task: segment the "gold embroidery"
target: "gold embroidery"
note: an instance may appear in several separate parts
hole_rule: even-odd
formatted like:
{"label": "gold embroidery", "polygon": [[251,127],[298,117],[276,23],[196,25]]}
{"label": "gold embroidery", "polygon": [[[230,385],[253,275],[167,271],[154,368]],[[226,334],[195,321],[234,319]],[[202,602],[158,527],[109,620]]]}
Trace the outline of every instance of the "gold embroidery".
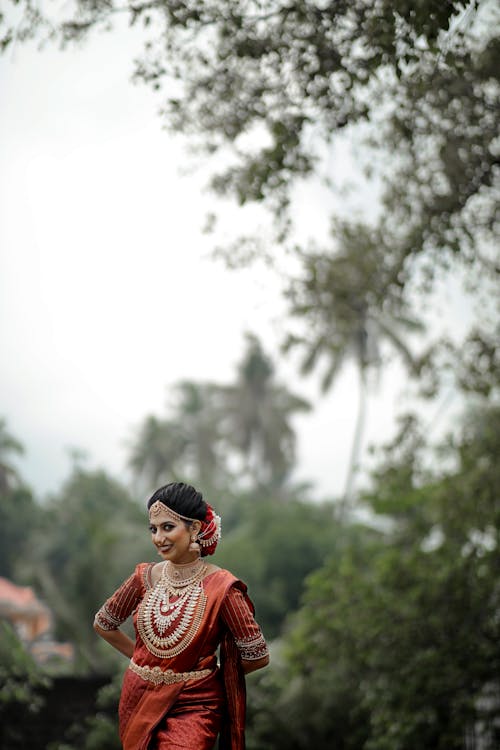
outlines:
{"label": "gold embroidery", "polygon": [[163,671],[160,667],[156,666],[152,668],[148,666],[142,666],[138,665],[131,659],[129,664],[129,668],[143,679],[152,683],[156,686],[163,684],[172,684],[189,680],[194,680],[201,679],[211,674],[213,670],[209,669],[199,670],[187,672],[177,673],[170,669]]}
{"label": "gold embroidery", "polygon": [[240,652],[241,658],[245,660],[256,660],[268,655],[268,648],[262,633],[260,633],[256,636],[249,636],[235,640],[236,645]]}

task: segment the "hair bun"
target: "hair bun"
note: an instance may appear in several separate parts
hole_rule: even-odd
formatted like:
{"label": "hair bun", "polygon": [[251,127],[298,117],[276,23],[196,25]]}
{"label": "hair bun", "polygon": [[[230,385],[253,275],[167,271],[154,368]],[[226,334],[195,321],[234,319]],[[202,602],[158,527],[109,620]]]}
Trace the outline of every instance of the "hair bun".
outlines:
{"label": "hair bun", "polygon": [[221,537],[221,518],[214,511],[211,505],[207,504],[207,510],[205,519],[202,523],[201,529],[198,535],[197,540],[201,548],[201,555],[204,556],[213,554]]}

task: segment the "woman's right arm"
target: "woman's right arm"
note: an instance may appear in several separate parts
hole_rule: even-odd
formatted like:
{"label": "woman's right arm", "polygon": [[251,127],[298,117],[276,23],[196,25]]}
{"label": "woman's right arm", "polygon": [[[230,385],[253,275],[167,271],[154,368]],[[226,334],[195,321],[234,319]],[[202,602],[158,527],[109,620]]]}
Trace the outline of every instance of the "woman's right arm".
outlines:
{"label": "woman's right arm", "polygon": [[95,621],[94,625],[94,629],[96,633],[117,650],[129,658],[132,657],[134,650],[134,643],[130,637],[129,637],[119,629],[109,630],[102,629]]}
{"label": "woman's right arm", "polygon": [[94,624],[94,631],[112,646],[127,657],[131,658],[134,650],[134,642],[125,634],[118,627],[127,619],[138,605],[144,594],[144,583],[142,573],[143,565],[138,565],[135,571],[103,605],[95,615]]}

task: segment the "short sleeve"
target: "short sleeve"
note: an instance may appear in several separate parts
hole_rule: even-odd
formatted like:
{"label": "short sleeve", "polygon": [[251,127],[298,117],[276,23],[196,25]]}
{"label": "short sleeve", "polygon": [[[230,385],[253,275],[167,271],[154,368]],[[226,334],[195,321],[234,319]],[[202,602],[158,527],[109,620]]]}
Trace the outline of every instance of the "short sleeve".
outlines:
{"label": "short sleeve", "polygon": [[132,613],[136,608],[143,597],[144,593],[144,584],[141,566],[137,566],[135,571],[102,606],[95,615],[94,623],[104,630],[116,630]]}
{"label": "short sleeve", "polygon": [[254,618],[250,604],[242,591],[233,585],[226,595],[221,607],[221,618],[231,633],[243,660],[256,660],[268,656],[268,648],[261,630]]}

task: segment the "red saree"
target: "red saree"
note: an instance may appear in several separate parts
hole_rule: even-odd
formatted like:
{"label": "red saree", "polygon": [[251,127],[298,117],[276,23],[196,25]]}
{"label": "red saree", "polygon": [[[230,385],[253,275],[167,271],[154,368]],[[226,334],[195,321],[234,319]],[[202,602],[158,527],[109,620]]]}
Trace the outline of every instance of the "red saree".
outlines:
{"label": "red saree", "polygon": [[[136,632],[136,643],[131,667],[125,672],[119,708],[120,736],[124,750],[212,750],[220,732],[219,750],[244,750],[245,744],[244,734],[246,698],[245,683],[238,643],[221,616],[222,606],[229,592],[233,595],[235,590],[245,605],[253,629],[244,641],[264,643],[260,630],[253,619],[253,606],[246,593],[246,586],[226,570],[219,569],[206,576],[202,582],[206,601],[202,618],[194,636],[183,650],[170,658],[160,658],[147,649],[139,633],[137,606],[151,589],[150,571],[153,565],[144,563],[137,566],[135,573],[101,609],[112,623],[116,620],[114,627],[134,610],[134,624]],[[163,673],[173,670],[176,680],[181,672],[187,678],[170,684],[157,684],[132,670],[155,672],[155,668]],[[217,667],[216,650],[220,644],[221,668]],[[121,611],[113,607],[113,600],[120,601]]]}

